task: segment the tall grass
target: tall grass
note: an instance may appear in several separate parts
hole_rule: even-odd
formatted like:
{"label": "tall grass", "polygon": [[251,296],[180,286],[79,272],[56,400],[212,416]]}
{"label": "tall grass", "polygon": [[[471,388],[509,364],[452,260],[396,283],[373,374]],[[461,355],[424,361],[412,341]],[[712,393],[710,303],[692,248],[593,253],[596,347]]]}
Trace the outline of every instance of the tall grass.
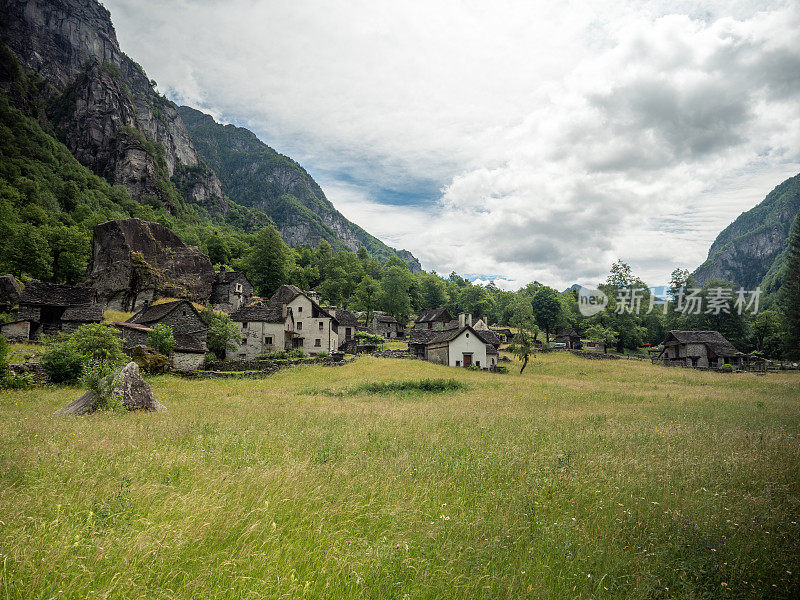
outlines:
{"label": "tall grass", "polygon": [[[1,393],[0,403],[0,598],[520,598],[797,598],[800,546],[800,381],[795,374],[726,375],[658,367],[632,361],[586,361],[562,352],[539,356],[522,376],[469,372],[415,361],[362,358],[344,367],[302,366],[259,380],[186,381],[166,376],[151,379],[154,391],[170,412],[57,418],[50,415],[81,392],[67,388]],[[440,394],[374,394],[368,385],[451,378],[466,387]],[[348,394],[328,395],[324,390],[366,387]]]}

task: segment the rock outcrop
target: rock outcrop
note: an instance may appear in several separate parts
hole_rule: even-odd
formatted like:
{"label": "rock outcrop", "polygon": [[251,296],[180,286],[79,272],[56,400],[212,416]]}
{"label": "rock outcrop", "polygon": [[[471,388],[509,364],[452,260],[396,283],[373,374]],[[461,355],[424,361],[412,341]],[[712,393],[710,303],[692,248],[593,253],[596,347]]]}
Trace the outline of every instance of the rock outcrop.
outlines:
{"label": "rock outcrop", "polygon": [[22,65],[47,81],[48,115],[60,138],[83,164],[114,183],[125,186],[135,199],[146,202],[156,198],[173,211],[177,208],[167,189],[175,187],[173,176],[183,168],[193,168],[204,172],[198,177],[187,200],[199,198],[212,213],[227,213],[228,205],[215,174],[202,164],[174,104],[157,93],[142,68],[120,50],[108,10],[94,0],[0,0],[0,35]]}
{"label": "rock outcrop", "polygon": [[18,305],[22,289],[21,285],[14,276],[10,274],[0,276],[0,312],[8,312]]}
{"label": "rock outcrop", "polygon": [[[112,394],[120,399],[123,407],[130,411],[140,410],[150,412],[163,411],[167,409],[156,400],[150,386],[142,377],[138,366],[135,362],[129,362],[121,371],[114,384]],[[58,415],[71,415],[76,416],[95,412],[99,407],[98,397],[90,391],[53,414]],[[103,384],[108,385],[107,378]]]}
{"label": "rock outcrop", "polygon": [[204,303],[210,296],[215,274],[209,258],[196,247],[186,245],[169,229],[159,224],[135,219],[121,219],[99,224],[94,228],[91,261],[89,266],[86,284],[95,288],[100,301],[112,309],[128,311],[138,310],[146,303],[165,297],[183,298]]}

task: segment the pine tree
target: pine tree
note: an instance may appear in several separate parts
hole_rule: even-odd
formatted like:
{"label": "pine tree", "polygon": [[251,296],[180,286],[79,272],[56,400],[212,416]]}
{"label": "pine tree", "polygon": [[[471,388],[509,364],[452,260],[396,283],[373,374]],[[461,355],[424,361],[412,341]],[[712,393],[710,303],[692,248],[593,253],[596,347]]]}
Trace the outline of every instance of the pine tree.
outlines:
{"label": "pine tree", "polygon": [[786,349],[787,357],[791,359],[800,359],[800,212],[795,219],[790,233],[786,267],[784,272],[780,298],[787,326]]}

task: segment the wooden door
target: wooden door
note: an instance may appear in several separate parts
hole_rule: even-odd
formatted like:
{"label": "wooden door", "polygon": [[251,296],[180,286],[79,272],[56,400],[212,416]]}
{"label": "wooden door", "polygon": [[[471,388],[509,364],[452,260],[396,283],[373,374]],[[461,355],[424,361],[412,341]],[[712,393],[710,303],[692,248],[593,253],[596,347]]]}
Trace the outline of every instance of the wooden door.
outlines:
{"label": "wooden door", "polygon": [[472,362],[472,355],[470,354],[464,354],[463,357],[463,365],[465,368],[471,366]]}

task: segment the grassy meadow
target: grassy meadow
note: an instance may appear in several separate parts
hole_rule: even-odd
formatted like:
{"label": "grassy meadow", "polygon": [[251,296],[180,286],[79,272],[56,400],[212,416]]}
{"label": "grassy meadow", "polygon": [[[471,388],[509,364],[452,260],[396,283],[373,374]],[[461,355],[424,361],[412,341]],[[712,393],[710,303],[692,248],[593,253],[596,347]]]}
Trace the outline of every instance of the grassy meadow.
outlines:
{"label": "grassy meadow", "polygon": [[[150,379],[157,397],[169,410],[158,414],[108,413],[76,418],[55,418],[51,413],[82,393],[73,387],[0,392],[0,600],[60,598],[246,599],[261,598],[797,598],[800,591],[800,378],[794,373],[732,375],[657,367],[645,362],[586,360],[559,353],[537,356],[523,375],[472,372],[415,361],[363,358],[343,367],[301,366],[261,379],[188,381],[169,376]],[[457,384],[434,387],[417,383],[425,379],[454,379]]]}

